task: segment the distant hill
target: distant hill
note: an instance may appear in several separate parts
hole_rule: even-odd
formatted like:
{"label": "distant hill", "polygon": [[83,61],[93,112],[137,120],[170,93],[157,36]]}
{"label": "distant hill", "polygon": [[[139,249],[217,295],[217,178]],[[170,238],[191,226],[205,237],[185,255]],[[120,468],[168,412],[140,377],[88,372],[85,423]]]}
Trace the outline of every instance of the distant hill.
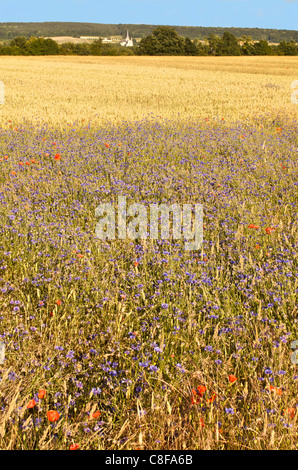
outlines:
{"label": "distant hill", "polygon": [[[0,40],[8,40],[20,36],[29,37],[33,36],[38,37],[50,37],[69,36],[78,38],[81,36],[99,36],[103,37],[112,36],[126,36],[126,31],[129,30],[130,35],[135,38],[142,38],[147,36],[159,25],[113,24],[87,23],[65,22],[57,22],[15,23],[10,22],[8,23],[0,23]],[[239,38],[244,35],[250,36],[254,41],[265,40],[271,43],[276,43],[293,40],[298,44],[298,31],[292,30],[265,29],[253,28],[234,28],[212,27],[173,26],[179,35],[193,39],[202,39],[206,38],[212,34],[222,36],[225,31],[229,31]]]}

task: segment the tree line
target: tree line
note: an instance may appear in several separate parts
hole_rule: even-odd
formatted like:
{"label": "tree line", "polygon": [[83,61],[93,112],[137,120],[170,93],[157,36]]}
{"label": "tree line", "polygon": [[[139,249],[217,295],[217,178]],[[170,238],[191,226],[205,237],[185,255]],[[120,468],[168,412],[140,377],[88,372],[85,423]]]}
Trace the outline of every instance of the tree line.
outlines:
{"label": "tree line", "polygon": [[201,55],[206,56],[210,55],[217,56],[263,55],[298,55],[298,45],[293,41],[282,41],[276,45],[271,45],[265,40],[254,42],[251,37],[245,35],[239,39],[232,33],[227,31],[223,33],[222,37],[212,34],[203,42],[196,40],[192,41],[191,38],[179,36],[173,28],[164,26],[160,26],[153,31],[150,35],[142,39],[139,45],[139,54],[148,55],[186,55],[197,56]]}
{"label": "tree line", "polygon": [[[134,38],[144,38],[149,35],[156,29],[157,25],[139,24],[113,24],[91,23],[69,22],[7,22],[5,23],[0,23],[0,40],[10,40],[22,36],[28,39],[31,37],[47,37],[70,36],[74,37],[87,36],[93,36],[106,37],[119,35],[125,37],[127,29]],[[222,36],[225,31],[230,32],[239,38],[245,35],[250,37],[255,41],[265,40],[272,43],[288,42],[292,40],[298,43],[298,31],[292,30],[271,29],[259,28],[246,28],[234,27],[230,28],[216,27],[192,26],[172,26],[179,35],[193,39],[203,39],[213,35]]]}
{"label": "tree line", "polygon": [[174,28],[166,26],[159,26],[149,35],[141,40],[138,45],[131,47],[124,47],[117,44],[103,44],[101,39],[96,40],[91,43],[83,43],[77,44],[68,42],[60,45],[52,39],[39,38],[33,37],[29,38],[21,37],[17,37],[11,40],[9,44],[0,44],[0,55],[92,55],[96,56],[101,55],[148,55],[152,56],[156,55],[185,56],[207,56],[274,55],[298,55],[298,45],[293,41],[282,41],[276,45],[271,45],[265,40],[254,42],[251,37],[245,35],[239,39],[232,33],[227,31],[223,33],[222,37],[212,34],[203,42],[178,35]]}

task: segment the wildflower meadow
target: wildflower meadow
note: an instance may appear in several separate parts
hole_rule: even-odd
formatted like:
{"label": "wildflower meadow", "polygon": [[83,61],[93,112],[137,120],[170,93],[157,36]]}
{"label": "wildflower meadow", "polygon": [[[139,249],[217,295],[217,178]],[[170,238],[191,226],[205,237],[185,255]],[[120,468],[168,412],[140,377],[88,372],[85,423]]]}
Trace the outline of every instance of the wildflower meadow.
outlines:
{"label": "wildflower meadow", "polygon": [[[52,121],[56,105],[59,114],[59,101],[50,104],[51,121],[44,110],[37,119],[29,119],[29,104],[14,110],[12,95],[14,91],[7,86],[5,103],[1,105],[0,152],[0,340],[6,350],[0,369],[0,449],[12,450],[298,450],[298,405],[297,256],[298,132],[297,105],[291,101],[290,80],[287,95],[283,92],[279,109],[267,110],[260,96],[255,94],[255,112],[239,119],[244,106],[240,99],[234,119],[224,115],[224,98],[218,97],[218,108],[194,117],[186,111],[181,117],[153,111],[133,120],[129,114],[119,122],[95,122],[80,115],[73,119]],[[119,238],[99,240],[96,236],[96,207],[105,203],[117,205],[118,196],[126,197],[128,204],[201,204],[203,208],[203,243],[200,250],[185,250],[184,239]],[[277,83],[265,92],[278,94],[285,80],[251,72],[248,80]],[[158,70],[148,58],[147,70],[157,79]],[[232,76],[229,68],[221,72],[227,88]],[[233,77],[235,87],[242,77],[239,70]],[[178,70],[184,59],[178,58]]]}

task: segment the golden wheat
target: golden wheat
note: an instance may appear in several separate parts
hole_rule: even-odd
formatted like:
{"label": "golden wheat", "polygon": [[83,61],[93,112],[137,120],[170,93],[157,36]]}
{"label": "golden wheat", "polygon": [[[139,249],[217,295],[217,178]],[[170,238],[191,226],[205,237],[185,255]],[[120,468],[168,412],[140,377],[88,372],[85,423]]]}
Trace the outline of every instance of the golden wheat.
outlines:
{"label": "golden wheat", "polygon": [[257,115],[272,117],[281,112],[288,119],[297,118],[298,107],[291,102],[291,84],[297,77],[298,57],[102,57],[80,57],[76,56],[40,57],[12,57],[2,56],[0,62],[0,78],[5,86],[5,104],[0,106],[0,124],[2,125],[10,120],[17,125],[26,120],[34,123],[41,122],[57,125],[84,119],[87,124],[90,120],[95,124],[115,123],[125,120],[138,120],[151,114],[165,118],[182,120],[191,117],[216,117],[230,121],[241,119],[250,119]]}

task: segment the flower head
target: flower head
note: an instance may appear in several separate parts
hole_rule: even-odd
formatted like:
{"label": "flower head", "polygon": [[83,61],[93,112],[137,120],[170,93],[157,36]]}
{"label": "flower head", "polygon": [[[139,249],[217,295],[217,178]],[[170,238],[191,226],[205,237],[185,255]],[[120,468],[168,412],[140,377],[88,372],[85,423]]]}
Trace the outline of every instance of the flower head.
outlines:
{"label": "flower head", "polygon": [[34,408],[36,404],[36,402],[33,398],[32,401],[31,399],[27,405],[27,408],[30,409]]}
{"label": "flower head", "polygon": [[59,420],[60,416],[58,412],[54,410],[49,410],[47,413],[47,417],[50,422],[55,422]]}
{"label": "flower head", "polygon": [[46,390],[42,389],[40,389],[38,394],[38,398],[41,399],[43,399],[44,398],[46,394]]}
{"label": "flower head", "polygon": [[77,443],[73,444],[72,444],[69,449],[71,450],[75,450],[79,449],[80,445]]}
{"label": "flower head", "polygon": [[229,375],[229,380],[232,384],[233,383],[237,380],[237,377],[234,375]]}

